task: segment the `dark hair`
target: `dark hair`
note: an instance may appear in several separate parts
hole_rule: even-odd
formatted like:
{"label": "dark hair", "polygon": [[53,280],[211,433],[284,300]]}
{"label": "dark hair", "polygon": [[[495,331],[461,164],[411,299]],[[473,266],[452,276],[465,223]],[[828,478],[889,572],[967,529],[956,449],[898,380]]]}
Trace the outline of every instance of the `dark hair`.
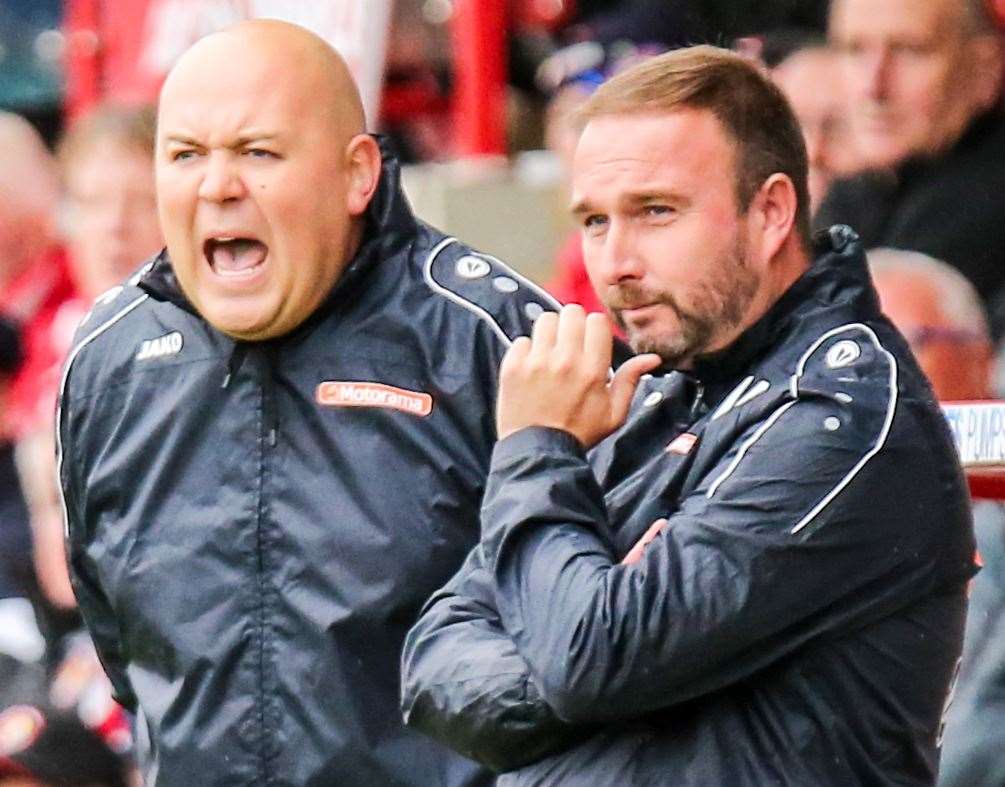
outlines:
{"label": "dark hair", "polygon": [[735,175],[736,198],[741,211],[746,211],[760,188],[771,175],[781,172],[793,182],[797,197],[795,228],[804,246],[810,243],[810,221],[807,176],[808,166],[804,138],[793,112],[783,94],[760,69],[746,58],[724,49],[702,45],[674,51],[651,58],[617,75],[601,86],[575,113],[581,126],[596,117],[620,114],[652,114],[688,108],[709,110],[715,115],[736,148]]}

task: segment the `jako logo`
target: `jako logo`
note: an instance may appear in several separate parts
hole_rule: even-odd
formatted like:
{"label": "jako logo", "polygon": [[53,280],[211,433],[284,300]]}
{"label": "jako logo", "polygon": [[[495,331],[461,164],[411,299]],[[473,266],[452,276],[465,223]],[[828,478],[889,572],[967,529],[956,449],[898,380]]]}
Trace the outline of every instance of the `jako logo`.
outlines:
{"label": "jako logo", "polygon": [[418,416],[427,416],[431,412],[433,400],[429,394],[411,391],[379,383],[326,381],[319,384],[316,393],[317,401],[323,405],[338,407],[378,407],[398,410]]}
{"label": "jako logo", "polygon": [[179,353],[183,346],[183,338],[180,332],[176,331],[157,338],[143,341],[139,350],[136,356],[136,360],[143,360],[171,355]]}

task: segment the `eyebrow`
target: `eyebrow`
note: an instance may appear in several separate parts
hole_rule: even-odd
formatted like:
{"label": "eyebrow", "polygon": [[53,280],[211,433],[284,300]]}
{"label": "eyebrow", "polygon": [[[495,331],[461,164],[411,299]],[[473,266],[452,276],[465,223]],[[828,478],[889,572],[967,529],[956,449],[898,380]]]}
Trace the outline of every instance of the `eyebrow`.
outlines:
{"label": "eyebrow", "polygon": [[[242,147],[254,142],[274,141],[280,137],[279,133],[262,131],[262,132],[253,131],[249,133],[243,133],[237,136],[231,143],[226,146],[229,148],[237,148]],[[197,147],[205,147],[204,143],[187,134],[181,133],[174,133],[165,135],[165,142],[192,146]]]}

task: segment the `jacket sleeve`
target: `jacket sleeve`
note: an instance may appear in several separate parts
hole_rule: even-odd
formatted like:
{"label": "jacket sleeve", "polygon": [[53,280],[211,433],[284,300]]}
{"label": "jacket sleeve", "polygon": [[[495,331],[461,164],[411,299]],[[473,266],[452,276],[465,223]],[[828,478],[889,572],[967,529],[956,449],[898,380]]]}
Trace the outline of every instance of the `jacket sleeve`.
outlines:
{"label": "jacket sleeve", "polygon": [[540,697],[526,663],[501,625],[495,609],[490,577],[485,568],[481,549],[476,547],[454,578],[428,601],[419,619],[406,638],[402,659],[402,710],[406,724],[446,744],[470,758],[500,772],[526,765],[586,734],[584,730],[562,723]]}
{"label": "jacket sleeve", "polygon": [[[966,498],[946,446],[912,432],[907,440],[889,438],[897,400],[895,371],[891,377],[852,387],[854,406],[806,390],[742,433],[632,565],[620,565],[610,549],[605,499],[576,441],[566,432],[537,428],[524,429],[497,444],[483,508],[483,549],[495,583],[496,609],[548,705],[565,721],[583,723],[635,716],[706,694],[748,677],[821,634],[880,618],[936,586],[935,555],[920,542],[914,525],[948,509],[944,499],[960,500],[959,510],[947,514],[940,527],[966,527]],[[958,591],[971,570],[964,558],[959,567]]]}
{"label": "jacket sleeve", "polygon": [[73,430],[70,425],[73,421],[73,408],[67,404],[68,396],[62,395],[57,418],[59,479],[65,518],[68,562],[71,581],[80,611],[104,669],[112,685],[114,699],[131,711],[136,711],[136,699],[126,672],[126,662],[120,642],[118,624],[112,608],[101,587],[96,570],[88,553],[88,527],[81,509],[82,491],[79,476],[81,468],[80,458],[77,454]]}

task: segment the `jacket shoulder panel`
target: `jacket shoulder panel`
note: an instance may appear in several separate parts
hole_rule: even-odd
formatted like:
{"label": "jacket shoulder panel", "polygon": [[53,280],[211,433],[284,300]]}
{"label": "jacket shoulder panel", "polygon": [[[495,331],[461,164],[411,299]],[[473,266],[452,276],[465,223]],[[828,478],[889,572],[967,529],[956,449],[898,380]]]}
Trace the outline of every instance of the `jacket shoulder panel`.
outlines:
{"label": "jacket shoulder panel", "polygon": [[529,334],[531,325],[541,313],[560,309],[560,303],[541,288],[493,256],[474,251],[450,236],[440,241],[429,253],[423,264],[423,276],[426,283],[434,293],[460,306],[487,324],[496,336],[507,346],[520,336]]}
{"label": "jacket shoulder panel", "polygon": [[828,330],[812,341],[799,358],[789,382],[789,395],[750,427],[733,450],[724,468],[711,479],[704,496],[712,500],[728,480],[750,474],[743,468],[750,462],[765,461],[766,453],[775,457],[771,464],[778,470],[792,464],[783,474],[817,466],[818,482],[824,483],[805,500],[807,508],[788,529],[793,536],[807,529],[886,445],[898,402],[897,361],[881,343],[874,329],[863,323],[850,323]]}
{"label": "jacket shoulder panel", "polygon": [[75,332],[72,345],[64,363],[59,395],[63,396],[70,370],[81,353],[87,348],[108,335],[130,314],[147,302],[150,296],[134,285],[129,283],[114,287],[98,297],[78,325]]}

